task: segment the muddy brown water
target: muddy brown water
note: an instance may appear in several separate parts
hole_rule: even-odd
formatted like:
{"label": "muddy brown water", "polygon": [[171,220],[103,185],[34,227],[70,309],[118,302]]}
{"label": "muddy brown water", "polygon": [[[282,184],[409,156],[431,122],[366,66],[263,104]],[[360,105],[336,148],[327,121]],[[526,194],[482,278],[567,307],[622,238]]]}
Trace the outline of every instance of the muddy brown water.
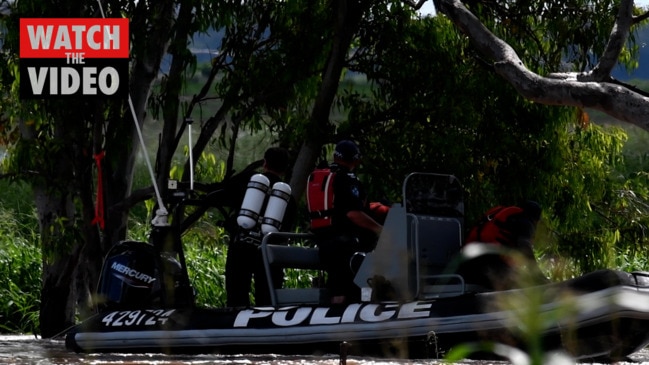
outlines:
{"label": "muddy brown water", "polygon": [[[341,358],[336,354],[317,356],[286,356],[270,354],[264,355],[216,355],[212,354],[198,355],[169,355],[148,353],[136,354],[122,354],[118,353],[98,354],[79,354],[67,350],[62,340],[39,339],[33,336],[23,335],[0,335],[0,364],[41,365],[58,365],[62,364],[123,365],[147,364],[152,365],[200,365],[204,364],[253,365],[303,365],[307,364],[322,365],[341,365]],[[351,357],[345,360],[347,365],[434,365],[449,364],[440,360],[411,360],[381,359],[357,357]],[[649,350],[645,349],[632,355],[629,361],[614,363],[618,365],[649,365]],[[510,364],[505,361],[487,361],[468,360],[455,364],[476,365],[493,365]]]}

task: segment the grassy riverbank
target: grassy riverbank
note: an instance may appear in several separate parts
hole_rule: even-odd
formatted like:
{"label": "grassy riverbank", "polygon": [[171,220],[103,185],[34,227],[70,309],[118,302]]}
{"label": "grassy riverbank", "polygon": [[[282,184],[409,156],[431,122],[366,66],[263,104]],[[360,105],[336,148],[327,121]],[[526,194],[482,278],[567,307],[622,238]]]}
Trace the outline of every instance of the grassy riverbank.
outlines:
{"label": "grassy riverbank", "polygon": [[0,190],[6,193],[0,195],[0,275],[3,279],[4,284],[0,286],[0,332],[11,333],[28,333],[37,332],[38,326],[38,314],[40,302],[41,271],[41,256],[38,237],[38,223],[32,202],[30,189],[26,184],[16,183],[0,180]]}

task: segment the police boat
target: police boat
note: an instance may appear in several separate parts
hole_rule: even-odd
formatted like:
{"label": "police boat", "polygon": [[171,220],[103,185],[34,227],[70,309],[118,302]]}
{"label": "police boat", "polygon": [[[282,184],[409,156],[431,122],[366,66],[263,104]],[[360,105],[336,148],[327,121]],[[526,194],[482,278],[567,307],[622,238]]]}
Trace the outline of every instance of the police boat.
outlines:
{"label": "police boat", "polygon": [[[250,353],[298,354],[339,353],[344,344],[345,353],[405,358],[438,358],[455,346],[477,342],[502,343],[526,350],[534,340],[543,346],[543,351],[564,350],[577,359],[622,359],[649,344],[649,273],[601,270],[567,281],[497,292],[468,282],[449,268],[461,251],[464,228],[464,204],[461,184],[453,175],[414,173],[404,179],[402,202],[391,206],[376,248],[363,256],[354,281],[362,291],[362,301],[332,306],[326,289],[315,284],[308,288],[272,287],[271,267],[322,271],[316,237],[308,233],[277,232],[267,228],[259,238],[273,304],[264,307],[206,308],[196,307],[184,260],[179,225],[152,224],[151,243],[130,241],[117,244],[106,257],[98,290],[107,303],[95,314],[72,328],[66,335],[66,348],[79,352]],[[179,189],[172,192],[176,206],[201,203]],[[253,220],[260,207],[248,203],[246,216]],[[530,319],[537,322],[535,333],[525,332]]]}

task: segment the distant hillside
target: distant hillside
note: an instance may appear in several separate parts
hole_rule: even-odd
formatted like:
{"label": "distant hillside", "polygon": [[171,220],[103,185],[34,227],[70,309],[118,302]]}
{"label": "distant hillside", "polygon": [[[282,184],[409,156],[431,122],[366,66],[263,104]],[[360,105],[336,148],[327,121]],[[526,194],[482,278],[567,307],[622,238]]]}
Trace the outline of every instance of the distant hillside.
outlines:
{"label": "distant hillside", "polygon": [[216,31],[211,29],[204,33],[196,34],[192,39],[191,50],[197,57],[198,64],[210,62],[211,58],[216,56],[221,46],[221,41],[224,35],[224,31]]}

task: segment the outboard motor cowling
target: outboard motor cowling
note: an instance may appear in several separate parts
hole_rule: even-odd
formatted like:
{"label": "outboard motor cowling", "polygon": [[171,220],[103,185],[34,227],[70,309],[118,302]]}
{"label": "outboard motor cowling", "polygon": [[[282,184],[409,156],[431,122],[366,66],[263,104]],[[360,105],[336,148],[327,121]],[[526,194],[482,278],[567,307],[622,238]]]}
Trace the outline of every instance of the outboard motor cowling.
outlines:
{"label": "outboard motor cowling", "polygon": [[125,308],[159,305],[161,284],[159,279],[160,275],[159,261],[156,260],[157,255],[153,246],[145,242],[125,241],[114,246],[107,255],[102,268],[98,290],[98,304],[102,306]]}
{"label": "outboard motor cowling", "polygon": [[133,241],[124,241],[114,246],[109,252],[104,261],[97,293],[97,308],[106,307],[120,309],[162,308],[177,307],[189,307],[194,305],[195,293],[187,279],[183,267],[176,254],[171,251],[160,251],[153,245],[145,242]]}

